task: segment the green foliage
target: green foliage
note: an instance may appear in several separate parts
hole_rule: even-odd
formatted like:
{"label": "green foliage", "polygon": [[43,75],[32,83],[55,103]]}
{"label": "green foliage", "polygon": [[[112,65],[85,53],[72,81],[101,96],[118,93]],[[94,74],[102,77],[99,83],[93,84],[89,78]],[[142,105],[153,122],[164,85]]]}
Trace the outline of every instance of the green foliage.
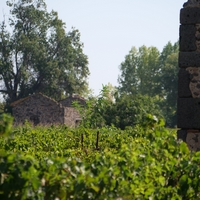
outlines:
{"label": "green foliage", "polygon": [[12,129],[12,125],[13,119],[10,115],[5,114],[1,114],[0,117],[0,136],[5,136],[11,133]]}
{"label": "green foliage", "polygon": [[151,97],[155,97],[159,99],[158,104],[165,118],[167,126],[175,127],[176,123],[176,105],[177,91],[178,75],[177,77],[178,69],[178,57],[179,47],[178,42],[173,45],[169,42],[163,49],[160,53],[156,47],[149,47],[143,46],[138,49],[134,47],[130,50],[128,55],[125,57],[125,61],[121,63],[120,68],[121,73],[118,79],[119,85],[119,90],[120,94],[135,95],[139,94],[142,95],[147,95]]}
{"label": "green foliage", "polygon": [[17,127],[13,129],[13,134],[5,138],[0,138],[0,173],[1,177],[0,188],[0,199],[60,199],[64,200],[71,199],[87,200],[92,199],[98,200],[109,199],[156,199],[186,199],[195,200],[200,198],[200,182],[199,178],[200,172],[199,166],[200,162],[200,153],[190,152],[186,144],[176,140],[176,132],[164,128],[164,124],[151,115],[147,115],[146,124],[142,126],[138,125],[133,128],[127,127],[124,131],[113,127],[103,127],[98,130],[100,134],[99,143],[99,149],[95,149],[96,137],[97,130],[82,127],[75,129],[70,129],[64,126],[38,127],[32,128],[28,123],[23,127]]}
{"label": "green foliage", "polygon": [[47,12],[46,5],[43,0],[20,0],[16,2],[11,0],[6,2],[10,8],[9,28],[12,32],[7,31],[5,21],[0,24],[0,79],[2,86],[0,91],[4,96],[8,103],[27,96],[36,92],[41,92],[57,100],[74,93],[83,94],[88,90],[87,79],[89,73],[87,56],[83,52],[83,45],[80,41],[80,31],[73,29],[67,33],[66,32],[64,22],[58,18],[58,13],[54,11]]}
{"label": "green foliage", "polygon": [[121,63],[120,68],[121,74],[119,77],[118,81],[120,85],[119,89],[120,93],[121,93],[134,94],[132,95],[138,94],[152,96],[156,96],[154,95],[160,93],[159,81],[158,81],[160,74],[159,58],[160,54],[157,48],[155,47],[149,47],[143,46],[138,49],[134,47],[130,50],[128,55],[125,57],[125,61]]}
{"label": "green foliage", "polygon": [[124,130],[126,126],[134,126],[138,124],[143,125],[146,121],[146,116],[151,113],[151,114],[156,116],[160,118],[162,118],[162,114],[159,107],[157,103],[158,101],[155,96],[154,98],[146,95],[128,95],[124,94],[116,98],[115,102],[107,106],[104,116],[107,125],[113,125]]}
{"label": "green foliage", "polygon": [[177,94],[178,88],[178,69],[179,71],[178,64],[178,58],[179,46],[178,42],[173,45],[169,43],[164,47],[162,52],[161,53],[160,60],[162,72],[160,79],[161,84],[163,89],[162,91],[163,99],[160,103],[161,106],[165,116],[166,122],[167,120],[167,125],[172,127],[176,125],[177,121],[176,120],[177,116],[176,115],[177,100],[178,92]]}
{"label": "green foliage", "polygon": [[107,107],[112,104],[112,100],[111,100],[109,95],[110,93],[108,86],[103,86],[103,87],[100,93],[97,97],[93,97],[89,98],[86,102],[86,106],[84,106],[80,105],[77,101],[73,102],[73,106],[78,110],[81,116],[81,124],[83,127],[92,128],[96,128],[104,126],[106,124],[105,113],[108,112]]}
{"label": "green foliage", "polygon": [[5,103],[4,102],[0,102],[0,114],[4,113]]}
{"label": "green foliage", "polygon": [[150,97],[146,95],[125,95],[127,94],[119,95],[116,90],[113,94],[107,85],[103,87],[99,95],[95,98],[91,98],[86,101],[86,106],[81,105],[77,102],[73,103],[74,107],[78,110],[80,114],[82,119],[81,124],[83,127],[92,128],[99,128],[105,126],[105,125],[110,126],[114,126],[121,129],[125,129],[127,126],[144,125],[146,126],[146,124],[149,119],[147,116],[151,116],[152,115],[157,117],[160,119],[162,118],[162,114],[158,105],[158,99],[155,97]]}

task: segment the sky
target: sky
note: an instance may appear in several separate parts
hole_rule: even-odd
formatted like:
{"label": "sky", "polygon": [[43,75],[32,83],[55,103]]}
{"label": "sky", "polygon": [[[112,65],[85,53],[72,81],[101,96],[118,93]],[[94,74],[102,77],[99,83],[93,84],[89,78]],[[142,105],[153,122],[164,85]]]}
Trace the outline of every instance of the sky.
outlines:
{"label": "sky", "polygon": [[[137,48],[143,45],[148,47],[153,46],[157,47],[161,51],[168,42],[174,43],[178,41],[179,37],[179,20],[180,10],[186,0],[45,0],[49,12],[52,10],[57,11],[59,18],[63,20],[66,24],[66,33],[74,27],[80,31],[81,35],[81,40],[84,44],[83,52],[88,56],[90,75],[88,80],[89,82],[89,87],[93,92],[94,95],[98,95],[103,85],[111,84],[114,86],[118,86],[117,80],[120,73],[119,67],[133,46]],[[4,15],[7,19],[9,16],[9,11],[6,5],[6,0],[0,0],[0,21],[2,21]]]}

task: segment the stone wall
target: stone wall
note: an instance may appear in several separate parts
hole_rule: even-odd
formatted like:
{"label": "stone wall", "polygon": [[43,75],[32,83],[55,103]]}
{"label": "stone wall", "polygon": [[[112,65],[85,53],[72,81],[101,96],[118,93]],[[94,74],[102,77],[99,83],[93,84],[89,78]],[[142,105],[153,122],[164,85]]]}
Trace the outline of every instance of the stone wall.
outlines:
{"label": "stone wall", "polygon": [[180,130],[178,132],[178,138],[183,140],[187,143],[189,148],[195,151],[200,150],[200,0],[188,0],[184,5],[180,12],[180,41],[179,64],[180,69],[178,76],[178,102],[177,112],[178,120],[177,125]]}
{"label": "stone wall", "polygon": [[68,126],[72,127],[76,127],[79,123],[81,120],[80,114],[73,108],[69,107],[65,107],[64,114],[64,124],[66,124]]}
{"label": "stone wall", "polygon": [[63,124],[64,122],[64,118],[65,110],[63,106],[55,101],[41,94],[35,94],[28,97],[26,98],[18,101],[11,105],[12,106],[13,106],[12,112],[13,110],[14,122],[16,124],[23,124],[25,120],[27,120],[35,125],[39,125],[40,124],[44,125],[53,124]]}
{"label": "stone wall", "polygon": [[79,113],[75,108],[71,107],[70,107],[72,102],[75,98],[71,98],[60,101],[64,104],[62,104],[42,94],[38,93],[39,94],[35,94],[23,99],[21,99],[11,104],[14,118],[14,124],[17,125],[23,124],[26,119],[34,125],[37,125],[66,124],[67,126],[74,127],[78,125],[81,120],[80,114]]}
{"label": "stone wall", "polygon": [[81,118],[80,113],[74,108],[73,107],[73,102],[76,101],[81,105],[86,105],[86,103],[85,99],[77,95],[73,95],[73,96],[67,98],[60,101],[58,102],[61,104],[65,107],[65,124],[75,127],[79,124],[80,124]]}

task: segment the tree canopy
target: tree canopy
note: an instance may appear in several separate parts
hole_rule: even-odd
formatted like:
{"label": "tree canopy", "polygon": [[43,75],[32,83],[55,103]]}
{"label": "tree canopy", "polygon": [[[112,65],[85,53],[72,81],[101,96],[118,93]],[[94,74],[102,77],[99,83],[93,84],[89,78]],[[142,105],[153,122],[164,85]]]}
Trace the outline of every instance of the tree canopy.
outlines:
{"label": "tree canopy", "polygon": [[143,46],[138,49],[136,47],[132,47],[132,48],[129,52],[129,54],[125,56],[125,61],[121,63],[120,68],[121,74],[118,79],[119,85],[119,89],[121,93],[136,94],[138,94],[154,96],[155,93],[159,93],[159,87],[160,83],[158,82],[158,78],[160,75],[159,57],[160,53],[156,47],[149,47]]}
{"label": "tree canopy", "polygon": [[160,100],[156,102],[160,105],[160,109],[166,120],[167,125],[172,126],[176,126],[176,102],[177,98],[178,68],[178,58],[179,46],[177,41],[174,45],[168,42],[161,52],[155,47],[149,47],[143,46],[138,49],[134,47],[129,51],[128,55],[126,55],[125,60],[121,63],[120,68],[121,73],[118,79],[119,85],[119,90],[120,94],[135,95],[147,95],[147,96],[159,98]]}
{"label": "tree canopy", "polygon": [[[80,40],[80,32],[74,28],[68,32],[66,32],[66,27],[64,22],[59,19],[57,11],[47,12],[46,5],[43,0],[11,0],[6,2],[10,9],[9,25],[4,20],[0,25],[0,80],[1,86],[0,90],[7,102],[11,102],[27,96],[36,92],[41,92],[55,99],[60,99],[64,96],[67,96],[75,93],[82,94],[87,91],[88,87],[87,79],[89,74],[88,63],[88,58],[83,52],[83,44]],[[7,24],[10,27],[7,30]]]}

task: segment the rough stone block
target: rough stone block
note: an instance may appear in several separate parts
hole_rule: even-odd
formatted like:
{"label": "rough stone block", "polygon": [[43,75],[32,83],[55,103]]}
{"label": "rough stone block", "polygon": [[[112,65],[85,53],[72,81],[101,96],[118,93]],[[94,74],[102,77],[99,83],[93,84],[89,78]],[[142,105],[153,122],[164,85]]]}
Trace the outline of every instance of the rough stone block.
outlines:
{"label": "rough stone block", "polygon": [[186,72],[187,70],[189,73],[189,77],[190,81],[189,84],[189,88],[192,94],[192,97],[195,98],[200,98],[200,67],[190,67],[186,68]]}
{"label": "rough stone block", "polygon": [[178,128],[187,129],[200,129],[200,99],[198,98],[178,98],[177,105],[177,126]]}
{"label": "rough stone block", "polygon": [[190,150],[195,151],[199,151],[200,149],[200,130],[187,130],[186,142]]}
{"label": "rough stone block", "polygon": [[200,23],[200,8],[198,7],[189,7],[181,9],[180,14],[180,23],[183,24],[195,24]]}
{"label": "rough stone block", "polygon": [[195,33],[196,35],[196,29],[195,25],[181,25],[180,28],[180,51],[196,51],[197,47],[196,42],[196,38]]}
{"label": "rough stone block", "polygon": [[197,51],[200,52],[200,24],[196,24],[196,34],[195,32],[196,39],[196,43]]}
{"label": "rough stone block", "polygon": [[200,67],[200,52],[179,52],[179,57],[178,61],[179,65],[180,68],[195,67]]}
{"label": "rough stone block", "polygon": [[187,130],[178,130],[177,133],[177,139],[181,139],[182,141],[186,142],[187,134]]}
{"label": "rough stone block", "polygon": [[200,1],[198,0],[186,0],[188,1],[184,3],[183,6],[184,8],[189,7],[200,7]]}
{"label": "rough stone block", "polygon": [[189,87],[190,81],[190,76],[189,72],[185,69],[183,69],[183,68],[179,70],[178,77],[178,97],[184,98],[185,97],[192,97],[192,95],[191,91]]}

